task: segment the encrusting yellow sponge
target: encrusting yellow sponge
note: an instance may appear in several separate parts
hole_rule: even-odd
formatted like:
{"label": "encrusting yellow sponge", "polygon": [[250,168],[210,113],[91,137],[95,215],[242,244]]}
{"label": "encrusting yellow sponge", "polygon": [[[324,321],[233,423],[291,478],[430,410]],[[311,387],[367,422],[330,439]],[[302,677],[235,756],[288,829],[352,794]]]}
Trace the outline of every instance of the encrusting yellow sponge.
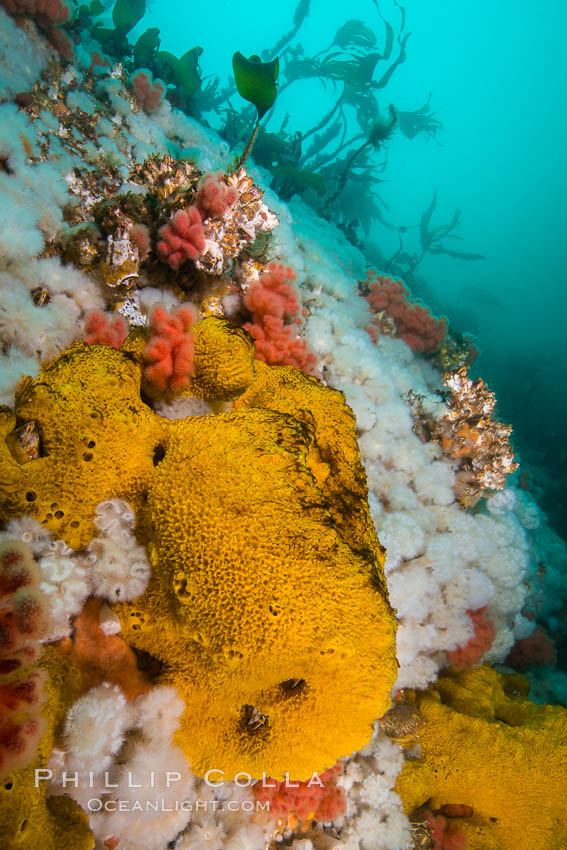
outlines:
{"label": "encrusting yellow sponge", "polygon": [[[217,767],[228,780],[241,771],[260,777],[308,779],[370,741],[374,720],[387,710],[396,673],[395,618],[388,601],[382,569],[384,557],[369,516],[366,482],[356,439],[353,416],[342,394],[290,367],[271,367],[253,363],[253,348],[245,334],[222,320],[208,318],[195,325],[195,381],[203,398],[239,398],[231,412],[169,421],[156,415],[140,396],[140,344],[131,339],[120,352],[107,346],[75,344],[41,372],[37,380],[25,379],[17,392],[15,415],[5,412],[0,474],[10,494],[5,516],[29,512],[73,547],[84,546],[94,533],[92,519],[97,502],[112,498],[126,499],[137,514],[137,537],[146,547],[153,569],[148,590],[132,603],[114,606],[122,624],[122,635],[130,644],[164,662],[157,683],[177,686],[187,705],[177,738],[196,774]],[[24,457],[22,423],[39,435],[39,449]]]}
{"label": "encrusting yellow sponge", "polygon": [[121,498],[129,501],[134,509],[138,508],[154,468],[154,454],[164,435],[161,420],[140,398],[141,369],[132,357],[107,345],[89,345],[74,343],[69,349],[45,367],[36,379],[23,378],[16,393],[14,413],[3,407],[0,414],[0,476],[4,497],[0,518],[27,513],[73,548],[85,546],[95,534],[93,518],[96,505],[104,499]]}
{"label": "encrusting yellow sponge", "polygon": [[421,758],[407,760],[396,786],[408,814],[425,803],[435,810],[452,803],[473,808],[473,818],[459,820],[459,830],[467,837],[469,850],[558,850],[567,846],[567,711],[560,707],[535,704],[528,700],[521,677],[501,675],[487,665],[471,670],[444,674],[428,691],[415,694],[416,707],[425,723],[420,732]]}
{"label": "encrusting yellow sponge", "polygon": [[232,413],[173,422],[167,455],[158,467],[149,490],[146,526],[152,530],[148,549],[154,569],[147,593],[132,603],[114,607],[120,618],[125,639],[166,663],[162,681],[178,688],[187,706],[177,738],[196,774],[217,767],[228,780],[240,771],[283,779],[287,770],[294,779],[307,779],[369,742],[373,721],[387,710],[396,669],[393,614],[381,589],[381,550],[368,529],[364,557],[343,539],[330,511],[341,510],[318,485],[309,467],[309,455],[316,443],[317,431],[293,417],[263,408],[244,408]]}

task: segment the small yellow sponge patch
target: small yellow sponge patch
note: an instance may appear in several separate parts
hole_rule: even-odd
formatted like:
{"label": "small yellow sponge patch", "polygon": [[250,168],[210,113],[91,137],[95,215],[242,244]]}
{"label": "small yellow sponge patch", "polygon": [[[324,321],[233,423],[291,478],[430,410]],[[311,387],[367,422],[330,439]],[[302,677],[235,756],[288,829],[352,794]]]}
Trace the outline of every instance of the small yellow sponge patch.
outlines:
{"label": "small yellow sponge patch", "polygon": [[534,704],[526,698],[517,676],[505,676],[486,666],[472,670],[445,674],[427,692],[415,694],[416,705],[425,723],[420,732],[421,759],[407,761],[396,785],[408,813],[430,800],[429,806],[436,810],[447,804],[458,804],[473,807],[474,816],[469,824],[465,819],[459,822],[460,831],[467,836],[471,850],[496,848],[503,850],[558,850],[567,846],[567,710],[560,707]]}
{"label": "small yellow sponge patch", "polygon": [[255,374],[254,345],[248,333],[225,320],[215,317],[209,317],[199,321],[190,329],[194,339],[194,361],[195,373],[190,382],[187,394],[208,400],[229,400],[239,395],[253,381]]}
{"label": "small yellow sponge patch", "polygon": [[[19,384],[13,413],[5,408],[0,412],[0,429],[4,438],[0,443],[0,479],[4,496],[0,519],[27,512],[74,549],[88,544],[95,532],[92,520],[96,505],[104,499],[124,498],[137,508],[154,469],[153,461],[155,449],[163,437],[161,419],[140,399],[140,369],[130,356],[105,345],[88,346],[77,342],[43,370],[37,379],[26,378]],[[19,432],[18,422],[26,423],[28,444],[32,430],[36,441],[35,447],[29,446],[30,456],[24,457],[26,435]]]}

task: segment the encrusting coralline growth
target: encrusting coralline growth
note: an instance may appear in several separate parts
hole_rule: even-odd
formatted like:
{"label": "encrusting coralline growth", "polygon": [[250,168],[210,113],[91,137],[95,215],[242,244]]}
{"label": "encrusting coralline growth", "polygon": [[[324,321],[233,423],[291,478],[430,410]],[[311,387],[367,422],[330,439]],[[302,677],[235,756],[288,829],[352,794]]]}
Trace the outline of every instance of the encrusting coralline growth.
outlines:
{"label": "encrusting coralline growth", "polygon": [[[557,628],[565,588],[565,552],[529,494],[514,488],[510,429],[493,418],[494,397],[481,381],[467,378],[473,347],[412,298],[404,282],[372,273],[361,287],[366,260],[338,231],[294,198],[287,205],[267,189],[262,170],[229,167],[229,151],[214,133],[170,106],[158,77],[114,64],[90,34],[64,66],[35,25],[65,54],[64,3],[4,2],[14,20],[0,10],[0,50],[8,69],[0,74],[0,342],[0,520],[0,833],[2,846],[126,850],[275,850],[404,850],[435,847],[493,850],[555,850],[566,842],[564,814],[554,801],[564,789],[565,710],[528,702],[524,682],[478,664],[553,656],[534,621]],[[86,811],[90,797],[128,805],[165,801],[165,809]],[[276,790],[229,781],[241,772],[272,779]],[[174,809],[179,799],[219,803],[213,811]],[[223,772],[224,784],[211,788],[203,777],[211,766]],[[62,787],[62,775],[77,770],[79,787]],[[273,811],[252,813],[254,802],[272,800]],[[34,770],[49,772],[52,780],[35,787]],[[179,785],[168,788],[167,771],[179,773]],[[105,787],[105,769],[117,787]]]}

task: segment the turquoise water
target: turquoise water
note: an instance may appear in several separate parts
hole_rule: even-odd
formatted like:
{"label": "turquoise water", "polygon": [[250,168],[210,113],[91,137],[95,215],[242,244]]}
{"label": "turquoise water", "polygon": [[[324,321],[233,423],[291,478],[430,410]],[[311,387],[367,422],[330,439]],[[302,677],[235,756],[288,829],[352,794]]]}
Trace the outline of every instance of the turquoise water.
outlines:
{"label": "turquoise water", "polygon": [[[547,2],[538,10],[529,2],[422,3],[406,2],[407,57],[385,88],[376,92],[382,111],[390,104],[407,111],[421,108],[431,92],[431,108],[443,126],[435,140],[421,134],[410,140],[398,131],[387,144],[387,165],[379,176],[385,183],[359,185],[360,205],[372,187],[387,206],[383,211],[394,232],[375,221],[359,234],[366,254],[377,263],[397,250],[397,227],[417,224],[437,188],[438,202],[434,223],[447,223],[458,206],[463,212],[457,232],[462,239],[449,247],[486,255],[486,261],[465,262],[442,255],[425,255],[412,289],[439,313],[446,313],[454,329],[477,333],[481,355],[475,367],[497,390],[502,418],[513,421],[522,457],[534,467],[536,490],[558,529],[566,531],[562,481],[567,478],[565,427],[567,400],[563,370],[565,365],[564,328],[567,302],[566,275],[567,164],[564,99],[567,71],[562,34],[567,13],[560,2]],[[296,3],[280,3],[269,9],[261,2],[216,3],[213,14],[209,3],[182,4],[171,0],[156,1],[132,34],[132,40],[149,25],[159,26],[163,48],[179,55],[197,44],[205,49],[199,61],[203,76],[217,75],[223,86],[231,76],[231,56],[237,49],[248,55],[270,49],[291,26]],[[358,19],[376,33],[376,50],[383,49],[385,28],[373,0],[357,0],[348,4],[312,0],[309,13],[290,45],[302,45],[305,56],[312,56],[330,46],[338,29],[348,19]],[[288,113],[287,132],[307,132],[330,109],[341,86],[300,79],[283,91],[266,123],[266,129],[276,133]],[[379,10],[399,30],[400,9],[384,1]],[[347,115],[352,135],[359,131],[352,109]],[[415,246],[416,230],[407,234],[407,250]],[[386,64],[379,61],[373,79],[381,77]],[[217,116],[204,114],[212,126],[219,127]],[[283,60],[280,88],[287,79]],[[237,109],[242,103],[236,94],[231,101]],[[356,209],[356,194],[348,209]]]}

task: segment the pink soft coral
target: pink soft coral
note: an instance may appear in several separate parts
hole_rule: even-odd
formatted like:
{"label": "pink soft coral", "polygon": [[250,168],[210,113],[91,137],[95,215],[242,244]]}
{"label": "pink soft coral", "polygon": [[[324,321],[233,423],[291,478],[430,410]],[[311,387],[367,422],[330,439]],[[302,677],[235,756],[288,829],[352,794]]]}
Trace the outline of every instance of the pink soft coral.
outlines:
{"label": "pink soft coral", "polygon": [[[370,270],[364,283],[371,289],[365,297],[373,314],[384,312],[393,321],[395,335],[405,341],[414,352],[427,352],[432,353],[438,350],[445,337],[446,329],[446,318],[436,319],[427,308],[411,300],[409,291],[402,281],[382,275],[376,276],[375,270]],[[375,326],[370,326],[369,331],[374,341],[378,335]]]}
{"label": "pink soft coral", "polygon": [[335,784],[342,771],[342,765],[337,764],[314,779],[303,782],[279,781],[267,779],[252,786],[255,799],[263,803],[269,802],[270,817],[276,817],[293,815],[299,820],[313,819],[323,822],[331,821],[346,812],[346,798],[344,790]]}
{"label": "pink soft coral", "polygon": [[56,50],[65,58],[72,59],[74,54],[72,44],[67,34],[60,29],[61,25],[69,22],[71,15],[70,8],[66,0],[0,0],[7,12],[15,18],[18,23],[25,18],[32,18],[45,33],[48,39]]}
{"label": "pink soft coral", "polygon": [[468,669],[481,661],[483,655],[492,645],[495,635],[495,628],[488,616],[486,606],[475,610],[467,610],[467,613],[472,621],[474,629],[474,634],[466,644],[447,653],[448,662],[456,669]]}
{"label": "pink soft coral", "polygon": [[219,171],[217,174],[209,173],[205,175],[199,185],[195,199],[195,203],[204,216],[220,217],[224,216],[233,205],[238,197],[238,190],[234,187],[227,186],[223,179],[223,172]]}
{"label": "pink soft coral", "polygon": [[129,77],[129,85],[132,90],[137,103],[146,113],[150,114],[158,110],[164,101],[166,89],[165,83],[159,79],[153,80],[151,71],[144,69],[138,69]]}
{"label": "pink soft coral", "polygon": [[299,303],[297,293],[291,281],[295,280],[296,276],[292,268],[273,262],[256,283],[251,286],[244,299],[245,306],[252,312],[252,321],[243,325],[255,342],[256,358],[272,365],[290,365],[309,373],[315,365],[316,357],[308,349],[305,341],[298,333],[297,327],[303,322],[299,315]]}
{"label": "pink soft coral", "polygon": [[117,314],[110,316],[101,310],[95,309],[86,314],[84,326],[85,340],[86,344],[104,344],[109,345],[115,348],[120,348],[128,334],[128,325],[125,319],[121,316]]}
{"label": "pink soft coral", "polygon": [[32,667],[37,660],[40,648],[40,641],[44,636],[47,623],[47,607],[39,589],[41,574],[27,547],[18,541],[7,540],[0,544],[0,775],[23,766],[33,758],[37,744],[44,730],[44,723],[40,715],[41,706],[44,700],[43,688],[44,672]]}
{"label": "pink soft coral", "polygon": [[187,259],[195,260],[205,251],[206,241],[201,216],[197,207],[193,205],[186,210],[178,210],[172,216],[168,224],[161,227],[158,233],[159,239],[157,246],[157,250],[161,259],[169,264],[172,269],[177,270]]}
{"label": "pink soft coral", "polygon": [[103,54],[100,51],[96,50],[91,52],[91,63],[88,69],[87,68],[88,72],[93,73],[99,70],[110,66],[111,64],[109,57]]}
{"label": "pink soft coral", "polygon": [[142,223],[135,223],[130,228],[127,235],[137,248],[140,261],[143,261],[148,255],[151,243],[149,227]]}
{"label": "pink soft coral", "polygon": [[197,311],[192,304],[185,304],[173,309],[169,314],[163,306],[157,304],[151,311],[148,329],[149,338],[143,354],[146,365],[144,372],[145,381],[150,389],[160,391],[177,391],[187,386],[194,369],[194,339],[189,330],[197,317]]}

